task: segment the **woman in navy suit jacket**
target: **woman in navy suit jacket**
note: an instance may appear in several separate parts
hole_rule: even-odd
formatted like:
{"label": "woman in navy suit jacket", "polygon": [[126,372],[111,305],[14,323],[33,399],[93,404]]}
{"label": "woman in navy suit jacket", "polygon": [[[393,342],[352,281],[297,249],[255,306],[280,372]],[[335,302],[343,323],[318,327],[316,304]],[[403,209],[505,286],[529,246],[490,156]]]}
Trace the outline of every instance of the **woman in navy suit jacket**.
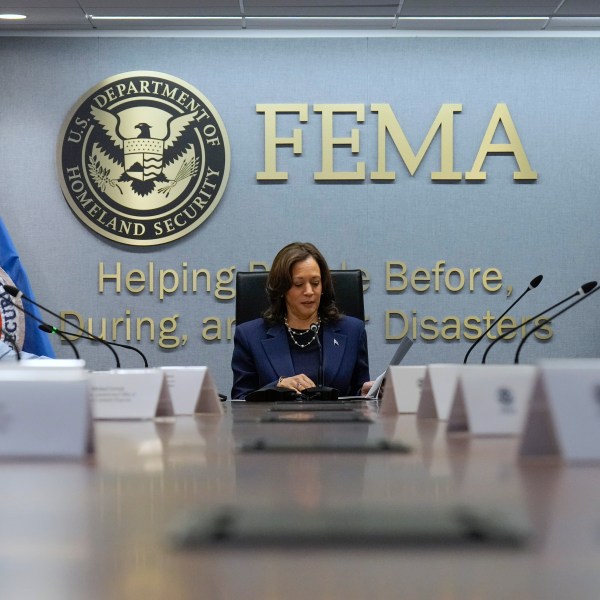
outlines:
{"label": "woman in navy suit jacket", "polygon": [[340,314],[333,300],[333,287],[328,266],[323,256],[313,244],[295,242],[284,247],[275,258],[266,284],[270,305],[263,317],[236,326],[232,361],[233,379],[232,398],[244,398],[252,391],[277,387],[290,389],[300,393],[317,385],[320,361],[319,340],[322,347],[323,359],[323,385],[337,389],[341,395],[355,395],[366,392],[370,384],[366,333],[362,320]]}

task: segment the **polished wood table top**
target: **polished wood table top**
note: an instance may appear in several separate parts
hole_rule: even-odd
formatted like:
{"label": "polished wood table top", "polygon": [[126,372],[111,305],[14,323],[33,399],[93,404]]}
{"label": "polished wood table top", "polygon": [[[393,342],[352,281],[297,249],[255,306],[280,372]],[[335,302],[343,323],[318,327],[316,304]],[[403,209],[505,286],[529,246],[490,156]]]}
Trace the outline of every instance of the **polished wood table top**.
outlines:
{"label": "polished wood table top", "polygon": [[[95,456],[83,461],[0,460],[0,600],[165,600],[206,598],[212,600],[326,600],[425,599],[460,600],[496,598],[549,600],[597,599],[600,595],[600,466],[567,466],[554,462],[519,462],[517,437],[479,438],[446,435],[444,422],[416,419],[415,414],[381,418],[371,405],[361,409],[373,422],[308,422],[299,417],[289,422],[262,422],[270,406],[227,402],[224,416],[200,415],[144,422],[95,421]],[[303,512],[322,509],[399,510],[421,507],[445,508],[462,504],[525,516],[533,535],[526,545],[514,548],[483,544],[326,544],[226,545],[215,543],[191,550],[175,548],[169,533],[182,514],[226,506]],[[383,439],[408,444],[413,452],[242,452],[241,445],[253,442],[362,444]]]}

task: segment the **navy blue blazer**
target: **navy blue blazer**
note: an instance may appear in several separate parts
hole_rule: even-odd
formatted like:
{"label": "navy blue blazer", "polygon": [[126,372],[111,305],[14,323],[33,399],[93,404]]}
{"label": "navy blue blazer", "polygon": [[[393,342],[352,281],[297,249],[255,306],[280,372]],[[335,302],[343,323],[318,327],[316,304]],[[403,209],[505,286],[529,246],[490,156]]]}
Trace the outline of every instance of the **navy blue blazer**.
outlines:
{"label": "navy blue blazer", "polygon": [[[231,398],[240,399],[256,389],[275,387],[279,378],[295,375],[286,329],[283,324],[269,325],[264,319],[260,318],[236,326],[232,359],[233,383]],[[361,320],[348,316],[342,316],[337,322],[323,324],[323,365],[324,385],[338,389],[341,395],[359,395],[363,383],[370,380],[368,362],[367,338],[364,324]]]}

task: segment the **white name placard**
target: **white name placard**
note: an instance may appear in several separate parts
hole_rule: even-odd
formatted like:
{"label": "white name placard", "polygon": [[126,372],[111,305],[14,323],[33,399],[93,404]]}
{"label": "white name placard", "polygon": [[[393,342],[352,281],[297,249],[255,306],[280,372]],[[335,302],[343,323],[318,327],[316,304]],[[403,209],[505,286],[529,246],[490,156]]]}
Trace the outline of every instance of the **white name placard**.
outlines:
{"label": "white name placard", "polygon": [[533,393],[537,367],[530,365],[474,365],[465,367],[460,373],[448,421],[447,433],[468,432],[473,435],[488,435],[503,436],[520,435],[523,430],[529,402]]}
{"label": "white name placard", "polygon": [[569,463],[600,461],[600,361],[595,359],[585,360],[545,361],[541,363],[532,400],[530,404],[520,449],[520,455],[526,457],[553,456]]}
{"label": "white name placard", "polygon": [[462,364],[431,364],[427,366],[418,407],[417,412],[417,418],[430,418],[447,421],[449,415],[452,403],[455,393],[460,369],[464,367]]}
{"label": "white name placard", "polygon": [[383,392],[380,407],[380,414],[416,413],[418,406],[426,368],[425,366],[390,366],[386,373]]}
{"label": "white name placard", "polygon": [[164,371],[172,402],[175,415],[190,415],[196,413],[203,413],[222,414],[223,410],[216,386],[210,372],[206,366],[172,366],[160,368]]}
{"label": "white name placard", "polygon": [[103,372],[90,372],[90,381],[92,397],[92,411],[94,419],[151,419],[155,417],[174,415],[173,406],[164,372],[160,369],[119,369]]}
{"label": "white name placard", "polygon": [[[77,458],[93,453],[93,435],[88,380],[83,361],[44,361],[31,360],[0,368],[0,457]],[[41,366],[35,363],[48,363]]]}

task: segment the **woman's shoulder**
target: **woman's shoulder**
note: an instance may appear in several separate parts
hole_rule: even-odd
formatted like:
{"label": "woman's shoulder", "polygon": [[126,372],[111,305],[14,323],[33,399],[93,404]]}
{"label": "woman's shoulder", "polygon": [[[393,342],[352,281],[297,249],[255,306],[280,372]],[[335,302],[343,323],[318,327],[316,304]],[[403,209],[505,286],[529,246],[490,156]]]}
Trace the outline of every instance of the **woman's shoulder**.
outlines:
{"label": "woman's shoulder", "polygon": [[365,323],[360,319],[347,315],[341,315],[339,319],[332,323],[333,327],[334,327],[342,331],[346,330],[351,331],[361,330],[365,328]]}
{"label": "woman's shoulder", "polygon": [[238,328],[246,328],[250,329],[262,326],[264,325],[265,321],[262,317],[261,317],[247,321],[244,322],[240,324],[236,324],[237,329]]}
{"label": "woman's shoulder", "polygon": [[236,331],[240,331],[246,333],[254,333],[260,331],[264,331],[268,330],[269,326],[267,322],[261,317],[236,325]]}

